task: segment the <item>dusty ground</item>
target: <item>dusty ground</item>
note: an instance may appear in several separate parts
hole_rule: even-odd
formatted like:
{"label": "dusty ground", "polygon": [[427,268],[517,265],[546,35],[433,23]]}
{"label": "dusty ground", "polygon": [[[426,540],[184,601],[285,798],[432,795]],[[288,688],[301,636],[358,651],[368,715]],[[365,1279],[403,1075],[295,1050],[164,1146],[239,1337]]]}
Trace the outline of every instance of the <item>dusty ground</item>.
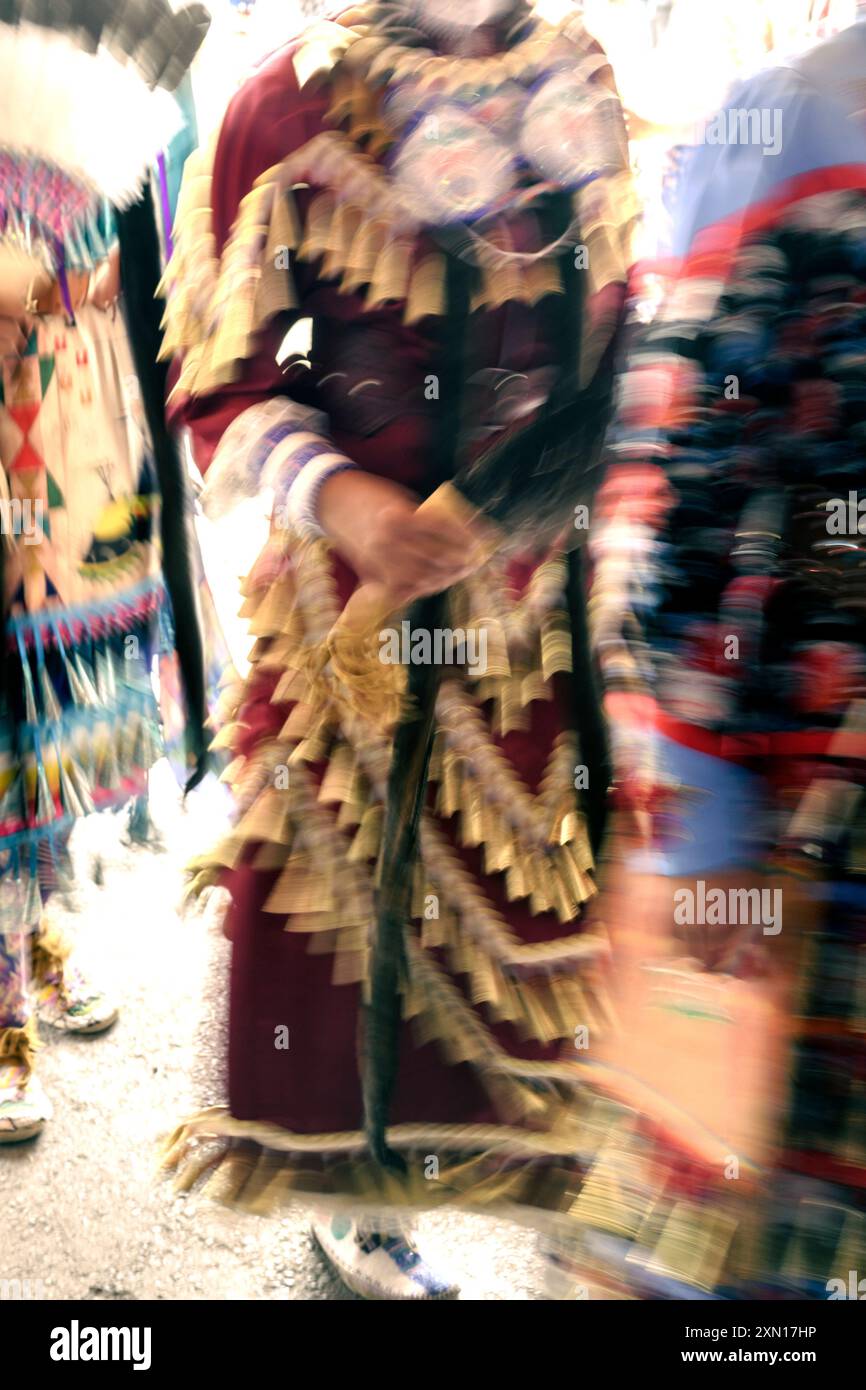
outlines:
{"label": "dusty ground", "polygon": [[[223,1099],[224,981],[228,951],[215,918],[178,916],[182,863],[217,834],[223,809],[213,789],[195,794],[186,813],[180,809],[168,769],[161,764],[154,776],[153,803],[167,848],[162,854],[122,844],[123,819],[97,816],[79,826],[74,844],[79,875],[76,912],[68,916],[92,973],[114,989],[124,1008],[118,1025],[106,1036],[87,1040],[48,1033],[38,1066],[56,1114],[37,1142],[0,1149],[4,1197],[0,1250],[0,1279],[41,1280],[46,1299],[351,1299],[310,1244],[305,1213],[293,1210],[274,1220],[236,1215],[192,1197],[178,1197],[154,1179],[157,1141],[185,1112]],[[480,1218],[439,1214],[422,1218],[419,1230],[427,1256],[458,1275],[466,1299],[530,1299],[540,1296],[543,1265],[536,1236],[522,1229]]]}

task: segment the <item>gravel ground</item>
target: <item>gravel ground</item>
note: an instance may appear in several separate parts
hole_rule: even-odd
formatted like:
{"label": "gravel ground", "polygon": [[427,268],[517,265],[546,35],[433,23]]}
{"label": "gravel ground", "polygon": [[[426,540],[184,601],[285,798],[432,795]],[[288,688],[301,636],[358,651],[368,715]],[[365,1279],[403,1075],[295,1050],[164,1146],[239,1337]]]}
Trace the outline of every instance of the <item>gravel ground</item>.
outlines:
{"label": "gravel ground", "polygon": [[[152,804],[165,847],[161,852],[123,844],[123,816],[96,816],[78,826],[73,843],[79,882],[66,914],[90,973],[114,990],[123,1007],[119,1023],[103,1037],[80,1039],[44,1031],[38,1069],[56,1112],[38,1141],[0,1148],[4,1193],[0,1278],[27,1280],[51,1299],[352,1299],[311,1244],[306,1213],[294,1209],[275,1219],[233,1214],[195,1197],[178,1197],[154,1176],[158,1140],[189,1110],[222,1101],[227,950],[215,912],[181,918],[178,913],[182,864],[218,834],[224,806],[215,788],[196,792],[183,812],[166,765],[153,773]],[[428,1258],[458,1276],[466,1300],[539,1298],[543,1275],[538,1239],[531,1231],[479,1217],[439,1213],[421,1218],[418,1234]]]}

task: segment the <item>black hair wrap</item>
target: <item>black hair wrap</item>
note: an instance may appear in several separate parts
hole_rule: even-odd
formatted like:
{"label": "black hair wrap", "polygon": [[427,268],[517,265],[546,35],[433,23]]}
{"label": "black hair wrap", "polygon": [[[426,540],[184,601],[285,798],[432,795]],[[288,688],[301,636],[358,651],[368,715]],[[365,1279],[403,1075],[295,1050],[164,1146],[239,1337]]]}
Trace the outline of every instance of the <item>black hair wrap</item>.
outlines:
{"label": "black hair wrap", "polygon": [[[447,264],[446,304],[439,350],[440,409],[437,438],[431,449],[431,471],[439,481],[446,478],[477,508],[510,535],[518,534],[535,546],[552,543],[572,516],[575,501],[586,501],[596,484],[612,395],[613,343],[586,389],[577,387],[583,320],[583,276],[562,263],[565,297],[557,300],[551,318],[553,360],[560,364],[559,380],[533,423],[507,431],[479,456],[460,464],[461,410],[471,324],[470,304],[477,271],[460,250],[460,234],[440,233]],[[384,1168],[405,1172],[405,1159],[387,1144],[388,1115],[399,1072],[402,991],[408,971],[405,935],[411,914],[411,896],[420,817],[424,808],[440,671],[433,665],[409,664],[407,676],[407,713],[396,729],[389,773],[371,955],[370,1000],[364,1011],[362,1049],[364,1124],[372,1155]],[[588,638],[583,551],[574,548],[569,555],[568,602],[572,639],[572,717],[588,774],[586,810],[590,845],[595,855],[603,841],[610,765],[597,676]],[[417,600],[407,612],[410,630],[441,626],[447,614],[447,592]],[[573,216],[569,194],[551,194],[539,214],[546,234],[553,240]]]}
{"label": "black hair wrap", "polygon": [[193,578],[188,483],[176,441],[168,429],[165,412],[167,365],[156,360],[161,344],[162,301],[155,296],[160,277],[160,254],[155,212],[149,189],[145,190],[136,203],[116,213],[124,307],[129,337],[151,440],[161,496],[161,532],[163,572],[172,607],[178,658],[183,682],[187,721],[186,735],[188,762],[192,769],[184,791],[191,791],[202,779],[208,769],[204,657],[196,585]]}

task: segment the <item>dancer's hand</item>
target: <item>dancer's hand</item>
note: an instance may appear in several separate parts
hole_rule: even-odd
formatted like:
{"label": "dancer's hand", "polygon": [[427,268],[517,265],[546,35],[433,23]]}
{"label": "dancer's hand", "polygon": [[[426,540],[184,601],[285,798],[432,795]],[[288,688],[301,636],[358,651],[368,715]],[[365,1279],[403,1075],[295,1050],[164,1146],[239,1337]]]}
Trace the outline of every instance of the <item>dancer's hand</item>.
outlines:
{"label": "dancer's hand", "polygon": [[393,598],[396,607],[421,596],[440,592],[473,572],[484,559],[472,530],[455,518],[419,511],[417,498],[397,484],[360,471],[344,471],[327,480],[319,494],[319,522],[363,583],[382,584]]}
{"label": "dancer's hand", "polygon": [[18,316],[0,316],[0,357],[20,357],[26,347],[32,328],[32,320],[26,315]]}
{"label": "dancer's hand", "polygon": [[653,845],[653,817],[651,807],[653,796],[653,788],[647,780],[637,773],[627,773],[618,776],[613,788],[613,800],[615,808],[620,813],[622,829],[626,837],[634,841],[640,849],[648,851]]}
{"label": "dancer's hand", "polygon": [[625,834],[644,850],[652,846],[654,810],[658,807],[661,783],[653,732],[654,706],[650,697],[641,693],[625,691],[608,691],[604,699],[604,708],[611,734],[611,750],[614,766],[613,804],[620,815],[620,823]]}

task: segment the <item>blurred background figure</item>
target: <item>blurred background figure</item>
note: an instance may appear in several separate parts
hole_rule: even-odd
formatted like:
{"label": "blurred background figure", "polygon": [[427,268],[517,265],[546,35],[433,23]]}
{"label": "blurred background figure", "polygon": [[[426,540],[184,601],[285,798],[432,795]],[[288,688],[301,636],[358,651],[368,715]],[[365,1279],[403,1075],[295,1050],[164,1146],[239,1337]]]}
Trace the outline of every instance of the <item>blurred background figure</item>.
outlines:
{"label": "blurred background figure", "polygon": [[185,722],[184,775],[194,782],[204,773],[202,646],[187,545],[185,488],[180,460],[164,424],[164,370],[157,367],[159,246],[149,179],[156,160],[181,125],[172,95],[207,29],[207,13],[197,4],[175,14],[164,0],[141,5],[119,5],[103,20],[87,6],[13,6],[0,27],[3,102],[0,111],[0,298],[3,354],[0,387],[0,485],[3,526],[3,675],[0,711],[0,1143],[33,1138],[50,1111],[32,1070],[33,992],[44,1021],[64,1030],[91,1034],[109,1027],[118,1011],[70,962],[68,948],[44,913],[45,902],[68,866],[67,843],[74,822],[95,809],[121,805],[146,788],[147,771],[162,753],[160,718],[151,683],[162,623],[180,657]]}
{"label": "blurred background figure", "polygon": [[803,51],[853,23],[858,16],[858,0],[733,0],[719,7],[700,0],[585,0],[587,22],[611,56],[627,117],[632,161],[643,210],[636,246],[645,313],[649,304],[657,304],[660,284],[655,277],[671,253],[672,216],[683,163],[702,126],[722,105],[731,86],[773,62]]}
{"label": "blurred background figure", "polygon": [[633,1296],[828,1297],[865,1263],[863,1181],[866,1170],[866,857],[866,627],[864,623],[863,429],[866,424],[866,27],[856,24],[802,56],[764,69],[737,86],[684,161],[661,307],[638,335],[623,380],[607,478],[596,511],[593,629],[605,680],[618,790],[634,833],[618,909],[623,1031],[594,1057],[593,1082],[643,1113],[641,1125],[623,1124],[598,1164],[577,1213],[586,1221],[583,1256],[612,1287]]}

